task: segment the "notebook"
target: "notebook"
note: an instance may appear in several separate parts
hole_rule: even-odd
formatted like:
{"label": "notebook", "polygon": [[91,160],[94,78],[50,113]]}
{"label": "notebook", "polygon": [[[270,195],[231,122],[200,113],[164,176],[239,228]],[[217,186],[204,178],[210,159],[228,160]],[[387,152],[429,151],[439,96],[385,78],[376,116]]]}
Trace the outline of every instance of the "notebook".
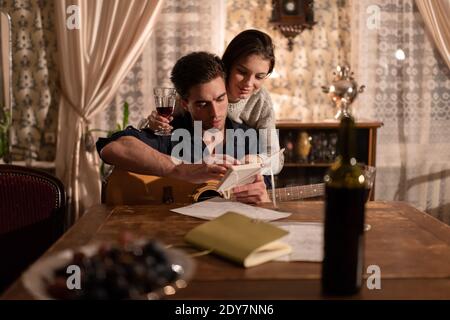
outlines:
{"label": "notebook", "polygon": [[194,228],[186,234],[185,241],[201,249],[212,250],[213,253],[221,256],[245,267],[252,267],[291,253],[291,247],[285,243],[278,240],[289,233],[289,232],[281,228],[259,220],[255,220],[234,212],[227,212],[219,217]]}

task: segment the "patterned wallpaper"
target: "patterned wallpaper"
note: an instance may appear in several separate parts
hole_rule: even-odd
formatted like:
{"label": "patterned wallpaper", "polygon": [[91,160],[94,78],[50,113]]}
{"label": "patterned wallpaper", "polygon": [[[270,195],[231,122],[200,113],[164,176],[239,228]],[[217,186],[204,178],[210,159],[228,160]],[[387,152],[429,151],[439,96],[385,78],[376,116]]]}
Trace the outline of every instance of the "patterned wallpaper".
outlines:
{"label": "patterned wallpaper", "polygon": [[15,159],[21,160],[24,156],[25,150],[29,150],[27,155],[43,161],[53,161],[55,156],[56,135],[58,114],[58,107],[57,72],[55,60],[56,46],[53,22],[51,14],[53,10],[53,0],[4,0],[0,2],[0,7],[11,16],[12,24],[13,61],[13,94],[14,98],[13,115],[13,126],[12,131]]}
{"label": "patterned wallpaper", "polygon": [[278,30],[274,30],[269,23],[271,15],[271,0],[250,1],[246,0],[228,0],[227,5],[227,17],[226,40],[228,44],[236,34],[246,29],[255,28],[268,33],[274,41],[276,61],[275,68],[276,73],[264,83],[271,93],[278,119],[297,118],[305,121],[320,120],[331,117],[335,114],[330,102],[320,88],[331,79],[332,73],[338,63],[349,63],[350,57],[350,22],[348,14],[349,2],[344,0],[314,0],[314,18],[317,23],[312,30],[306,30],[295,38],[293,50],[289,51],[287,47],[287,40]]}

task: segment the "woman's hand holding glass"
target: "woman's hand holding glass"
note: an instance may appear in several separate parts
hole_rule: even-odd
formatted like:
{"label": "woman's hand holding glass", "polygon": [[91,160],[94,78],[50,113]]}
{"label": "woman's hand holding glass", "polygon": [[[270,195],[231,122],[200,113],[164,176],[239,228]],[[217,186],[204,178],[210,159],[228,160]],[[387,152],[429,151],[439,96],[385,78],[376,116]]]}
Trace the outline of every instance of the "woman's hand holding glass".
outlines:
{"label": "woman's hand holding glass", "polygon": [[153,131],[170,131],[174,128],[169,123],[173,120],[173,116],[170,116],[167,118],[160,115],[155,111],[151,111],[153,112],[148,116],[147,121],[148,119],[147,128],[149,128]]}
{"label": "woman's hand holding glass", "polygon": [[[177,97],[176,91],[174,88],[164,87],[155,87],[154,90],[155,105],[157,114],[159,121],[164,123],[161,118],[166,118],[169,123],[173,113],[176,105]],[[172,128],[170,125],[170,130],[162,127],[154,130],[154,134],[162,136],[170,136]]]}

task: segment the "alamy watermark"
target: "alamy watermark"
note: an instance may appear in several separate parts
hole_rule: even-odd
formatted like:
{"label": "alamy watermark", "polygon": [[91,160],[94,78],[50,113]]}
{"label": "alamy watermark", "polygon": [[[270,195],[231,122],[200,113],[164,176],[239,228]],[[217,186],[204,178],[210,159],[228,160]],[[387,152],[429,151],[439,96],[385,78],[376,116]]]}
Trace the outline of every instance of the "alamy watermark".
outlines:
{"label": "alamy watermark", "polygon": [[366,279],[366,285],[369,290],[381,290],[381,268],[377,265],[371,265],[367,267],[367,273],[371,275]]}
{"label": "alamy watermark", "polygon": [[[75,290],[73,289],[81,290],[81,268],[77,265],[69,265],[66,270],[66,273],[70,276],[68,276],[66,281],[66,285],[69,290]],[[366,285],[369,290],[381,290],[381,268],[377,265],[371,265],[367,267],[367,273],[371,275],[366,279]]]}
{"label": "alamy watermark", "polygon": [[368,15],[366,22],[366,25],[369,30],[378,30],[380,26],[380,14],[381,10],[379,6],[377,5],[369,5],[366,10],[366,12]]}
{"label": "alamy watermark", "polygon": [[220,162],[220,158],[212,160],[211,155],[229,155],[238,160],[242,159],[248,154],[257,154],[270,156],[269,146],[274,144],[272,142],[278,141],[278,129],[260,129],[258,130],[251,128],[245,130],[241,129],[226,129],[224,132],[215,128],[203,131],[201,121],[194,121],[194,130],[192,135],[190,131],[186,129],[177,129],[172,132],[171,141],[175,144],[171,152],[171,157],[173,162],[193,163],[197,164],[204,163]]}
{"label": "alamy watermark", "polygon": [[69,290],[73,290],[75,289],[80,290],[81,288],[81,270],[79,266],[75,265],[69,265],[66,270],[66,273],[70,276],[68,276],[66,281],[66,285]]}
{"label": "alamy watermark", "polygon": [[66,12],[68,16],[66,18],[66,25],[67,29],[72,30],[77,29],[75,30],[79,30],[81,27],[80,7],[77,5],[71,5],[67,7]]}

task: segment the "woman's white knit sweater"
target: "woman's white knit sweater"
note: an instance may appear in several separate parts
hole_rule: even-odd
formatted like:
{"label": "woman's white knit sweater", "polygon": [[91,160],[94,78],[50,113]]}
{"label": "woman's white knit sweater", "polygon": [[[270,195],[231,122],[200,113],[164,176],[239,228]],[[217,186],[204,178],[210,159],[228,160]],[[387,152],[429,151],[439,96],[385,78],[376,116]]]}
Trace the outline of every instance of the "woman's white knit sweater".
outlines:
{"label": "woman's white knit sweater", "polygon": [[[228,104],[228,117],[232,120],[239,123],[244,123],[249,126],[256,129],[269,129],[267,130],[259,131],[260,135],[259,137],[262,141],[263,145],[260,144],[263,158],[268,156],[280,150],[278,135],[275,129],[275,114],[270,96],[267,90],[262,87],[247,99],[242,99],[237,102]],[[271,161],[271,165],[273,173],[276,174],[282,169],[284,157],[281,157]],[[264,174],[268,174],[270,172],[264,172]],[[263,151],[267,148],[267,152]],[[267,137],[273,137],[270,139]]]}

